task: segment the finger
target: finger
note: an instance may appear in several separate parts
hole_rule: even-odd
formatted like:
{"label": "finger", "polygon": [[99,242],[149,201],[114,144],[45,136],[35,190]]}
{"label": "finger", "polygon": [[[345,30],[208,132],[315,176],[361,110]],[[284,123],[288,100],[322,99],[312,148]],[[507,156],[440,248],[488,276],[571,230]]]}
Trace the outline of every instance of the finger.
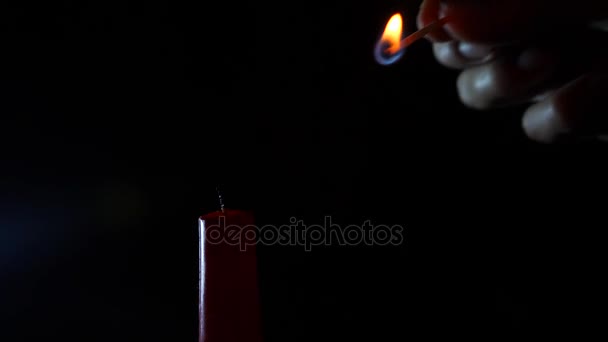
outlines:
{"label": "finger", "polygon": [[437,43],[433,44],[433,48],[434,54],[439,63],[450,68],[461,69],[474,65],[476,65],[490,61],[494,56],[492,47],[456,41],[451,41],[444,43]]}
{"label": "finger", "polygon": [[[575,5],[569,1],[539,0],[532,1],[528,0],[443,0],[438,13],[451,17],[450,23],[444,27],[453,39],[492,44],[518,41],[538,36],[553,36],[562,32],[566,32],[574,27],[589,24],[593,19],[608,16],[608,1],[578,0]],[[425,16],[432,16],[426,12]]]}
{"label": "finger", "polygon": [[543,85],[551,78],[557,64],[557,59],[553,53],[535,48],[531,48],[523,52],[515,58],[505,57],[479,66],[473,67],[462,72],[457,81],[458,93],[463,103],[469,107],[482,110],[500,106],[524,103],[528,101],[543,90]]}
{"label": "finger", "polygon": [[523,116],[522,123],[525,132],[530,138],[539,142],[548,143],[554,142],[566,135],[593,136],[599,136],[603,133],[608,133],[608,105],[605,101],[608,93],[608,78],[606,74],[601,75],[587,74],[564,86],[548,98],[530,107]]}
{"label": "finger", "polygon": [[[438,20],[440,13],[440,0],[425,0],[421,5],[419,13],[417,17],[417,23],[418,29],[425,27]],[[439,29],[428,34],[426,37],[430,40],[434,42],[446,42],[452,39],[443,29]]]}

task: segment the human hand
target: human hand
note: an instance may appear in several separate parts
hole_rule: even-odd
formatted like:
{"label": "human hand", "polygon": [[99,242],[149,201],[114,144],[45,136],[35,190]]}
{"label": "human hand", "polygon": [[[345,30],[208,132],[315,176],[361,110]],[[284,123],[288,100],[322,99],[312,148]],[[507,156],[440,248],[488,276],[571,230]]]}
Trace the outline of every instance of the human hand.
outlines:
{"label": "human hand", "polygon": [[608,1],[578,0],[575,5],[570,1],[556,0],[424,0],[418,18],[418,26],[423,27],[443,16],[450,16],[450,22],[444,29],[429,35],[437,61],[448,67],[463,70],[457,80],[458,93],[463,103],[469,107],[480,110],[515,105],[530,104],[523,116],[522,125],[527,135],[536,141],[548,143],[555,142],[566,136],[600,137],[608,132],[608,43],[608,32],[608,22],[602,20],[608,19]]}

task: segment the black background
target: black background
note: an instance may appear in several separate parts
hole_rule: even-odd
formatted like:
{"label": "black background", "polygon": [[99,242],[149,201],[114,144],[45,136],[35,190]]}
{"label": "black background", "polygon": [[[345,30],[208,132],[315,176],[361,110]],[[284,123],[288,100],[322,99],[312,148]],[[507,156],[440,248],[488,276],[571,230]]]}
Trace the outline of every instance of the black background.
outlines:
{"label": "black background", "polygon": [[259,251],[265,331],[268,341],[382,339],[467,336],[493,340],[585,333],[596,325],[600,297],[605,214],[605,147],[591,143],[542,147],[526,140],[520,129],[520,108],[482,112],[469,111],[459,103],[455,89],[455,72],[443,69],[434,61],[427,41],[412,46],[399,64],[386,68],[374,63],[372,48],[389,15],[398,10],[404,12],[411,30],[419,2],[395,1],[254,2],[88,1],[50,2],[4,1],[0,10],[1,41],[0,92],[0,335],[4,341],[27,341],[36,339],[138,341],[148,340],[191,341],[196,338],[196,217],[217,209],[215,184],[224,183],[227,206],[255,210],[259,223],[286,224],[291,216],[316,224],[329,214],[338,223],[400,224],[406,227],[406,243],[400,247],[320,247],[308,253],[297,247],[264,246]]}

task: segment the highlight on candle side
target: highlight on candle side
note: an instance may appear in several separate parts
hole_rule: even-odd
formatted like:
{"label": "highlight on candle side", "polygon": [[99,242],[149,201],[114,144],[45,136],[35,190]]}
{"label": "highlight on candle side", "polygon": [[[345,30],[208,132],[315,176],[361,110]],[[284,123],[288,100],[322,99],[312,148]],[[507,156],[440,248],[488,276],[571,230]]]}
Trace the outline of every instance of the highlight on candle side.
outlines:
{"label": "highlight on candle side", "polygon": [[397,13],[390,18],[382,35],[376,44],[374,51],[374,57],[379,64],[388,65],[395,63],[403,56],[405,49],[401,47],[401,43],[403,32],[403,20],[401,15]]}

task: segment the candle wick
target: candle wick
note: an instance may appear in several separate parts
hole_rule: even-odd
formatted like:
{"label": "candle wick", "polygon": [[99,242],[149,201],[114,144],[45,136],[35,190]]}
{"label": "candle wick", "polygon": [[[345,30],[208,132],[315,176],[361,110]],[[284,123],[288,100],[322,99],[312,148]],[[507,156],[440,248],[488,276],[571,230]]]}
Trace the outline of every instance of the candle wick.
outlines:
{"label": "candle wick", "polygon": [[221,212],[225,212],[225,208],[223,196],[220,185],[218,185],[217,184],[216,189],[218,196]]}

